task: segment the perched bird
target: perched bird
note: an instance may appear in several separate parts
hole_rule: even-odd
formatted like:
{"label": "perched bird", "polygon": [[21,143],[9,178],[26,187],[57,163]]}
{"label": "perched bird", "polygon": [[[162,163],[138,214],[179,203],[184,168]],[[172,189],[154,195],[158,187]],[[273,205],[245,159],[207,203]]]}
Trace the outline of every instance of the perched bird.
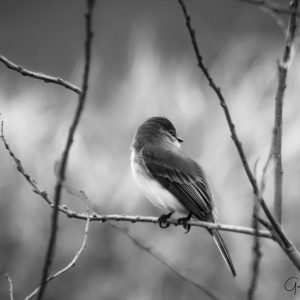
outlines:
{"label": "perched bird", "polygon": [[[181,223],[189,230],[189,226],[185,223],[192,217],[202,221],[215,222],[215,215],[214,200],[208,182],[202,169],[196,162],[182,152],[180,145],[183,141],[177,137],[176,130],[172,123],[167,118],[161,117],[152,117],[139,126],[133,140],[131,147],[131,167],[134,179],[141,188],[147,198],[156,206],[166,213],[160,217],[160,224],[162,228],[164,223],[174,212],[188,216],[180,219]],[[227,265],[235,277],[237,275],[227,249],[223,240],[217,229],[207,229],[215,241]]]}

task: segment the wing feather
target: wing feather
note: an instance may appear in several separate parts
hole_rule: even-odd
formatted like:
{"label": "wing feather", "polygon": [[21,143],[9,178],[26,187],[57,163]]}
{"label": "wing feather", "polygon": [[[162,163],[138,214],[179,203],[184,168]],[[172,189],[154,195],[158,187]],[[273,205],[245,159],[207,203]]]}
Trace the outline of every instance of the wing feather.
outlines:
{"label": "wing feather", "polygon": [[143,148],[141,152],[143,160],[148,171],[159,183],[176,197],[180,203],[196,217],[201,220],[213,220],[213,198],[207,181],[203,171],[199,165],[180,151],[173,151],[160,148],[147,146]]}

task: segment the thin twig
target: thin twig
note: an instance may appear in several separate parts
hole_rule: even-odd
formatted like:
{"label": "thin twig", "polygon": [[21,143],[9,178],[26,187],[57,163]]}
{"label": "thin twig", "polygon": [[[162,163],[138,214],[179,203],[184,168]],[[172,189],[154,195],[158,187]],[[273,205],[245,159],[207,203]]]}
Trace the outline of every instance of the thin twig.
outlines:
{"label": "thin twig", "polygon": [[[151,255],[156,259],[161,262],[166,266],[173,272],[183,279],[202,291],[214,299],[214,292],[210,292],[212,291],[202,283],[195,281],[190,274],[184,271],[170,263],[160,252],[153,247],[146,243],[146,241],[137,236],[132,234],[127,227],[122,226],[118,224],[110,223],[108,224],[123,234],[130,238],[134,243],[137,247]],[[83,191],[79,191],[69,186],[65,185],[64,184],[64,188],[72,195],[78,198],[85,203],[91,207],[94,212],[99,215],[97,206],[96,208]]]}
{"label": "thin twig", "polygon": [[13,283],[11,278],[7,272],[5,275],[8,281],[9,285],[9,294],[10,300],[14,300],[13,289]]}
{"label": "thin twig", "polygon": [[248,300],[254,300],[254,294],[256,290],[258,281],[261,256],[262,256],[260,244],[260,240],[257,234],[259,230],[258,222],[259,210],[259,203],[256,199],[253,202],[253,208],[252,225],[255,232],[255,234],[253,238],[253,246],[252,251],[253,255],[252,266],[252,275],[249,288],[248,291]]}
{"label": "thin twig", "polygon": [[272,18],[283,32],[285,32],[285,25],[283,20],[279,15],[279,14],[274,12],[273,10],[269,8],[264,6],[260,6],[260,9]]}
{"label": "thin twig", "polygon": [[92,32],[92,15],[94,4],[94,0],[87,0],[86,26],[85,57],[85,65],[83,75],[82,92],[79,96],[79,100],[74,117],[68,135],[67,140],[62,156],[60,164],[57,178],[57,182],[55,187],[54,200],[54,209],[52,215],[52,224],[48,248],[45,260],[42,276],[40,288],[38,295],[38,300],[41,300],[46,286],[49,273],[50,266],[51,266],[54,253],[57,231],[59,208],[61,198],[62,186],[65,179],[65,175],[69,154],[73,141],[75,132],[79,123],[80,118],[84,107],[87,92],[91,57],[91,45],[93,33]]}
{"label": "thin twig", "polygon": [[[275,100],[275,116],[274,120],[275,122],[273,134],[273,153],[275,165],[274,174],[274,214],[278,223],[280,224],[282,219],[282,186],[283,182],[282,153],[282,116],[283,100],[286,87],[287,74],[289,66],[291,65],[293,56],[292,54],[296,28],[297,26],[296,21],[296,17],[295,13],[291,13],[287,32],[284,51],[283,55],[282,60],[278,65],[278,85]],[[298,6],[298,0],[292,0],[290,7],[292,11],[297,10]]]}
{"label": "thin twig", "polygon": [[5,138],[4,133],[4,123],[2,119],[1,121],[1,131],[0,138],[9,154],[15,162],[17,170],[19,171],[26,180],[32,187],[33,188],[33,192],[39,195],[52,207],[54,206],[53,200],[49,197],[47,191],[43,190],[38,186],[36,181],[26,172],[22,164],[20,159],[15,155]]}
{"label": "thin twig", "polygon": [[3,56],[0,56],[0,60],[6,67],[19,73],[24,76],[30,77],[41,80],[47,83],[51,83],[55,84],[60,85],[80,95],[81,91],[79,88],[72,84],[58,77],[54,77],[38,72],[36,72],[26,69],[23,67],[14,63]]}
{"label": "thin twig", "polygon": [[223,109],[229,128],[231,133],[231,137],[237,149],[243,164],[244,168],[253,187],[258,191],[256,185],[255,179],[252,174],[247,160],[243,150],[242,145],[237,136],[235,128],[228,108],[224,97],[221,91],[220,87],[218,87],[210,75],[208,70],[203,61],[199,48],[196,37],[195,31],[192,27],[191,23],[191,19],[187,11],[187,9],[183,1],[184,0],[178,0],[179,3],[183,12],[186,23],[187,28],[189,33],[194,51],[199,67],[207,79],[210,86],[216,94],[218,98],[220,104]]}
{"label": "thin twig", "polygon": [[199,67],[204,74],[208,81],[211,87],[216,94],[218,98],[220,104],[223,109],[231,134],[231,136],[236,147],[248,178],[251,184],[255,198],[259,201],[261,206],[263,210],[270,222],[278,238],[278,242],[284,251],[297,268],[300,271],[300,254],[298,250],[292,242],[288,238],[282,229],[280,225],[275,219],[267,206],[263,198],[260,194],[258,186],[256,180],[253,175],[251,171],[240,141],[237,136],[233,122],[228,108],[225,99],[222,94],[220,88],[216,85],[203,62],[203,59],[200,53],[198,45],[196,38],[195,31],[192,27],[190,18],[183,0],[178,0],[184,16],[186,22],[186,26],[188,30],[198,64]]}
{"label": "thin twig", "polygon": [[170,261],[154,248],[149,244],[132,233],[126,228],[122,226],[122,227],[116,224],[111,224],[112,226],[130,238],[137,246],[145,251],[159,261],[174,273],[182,279],[193,285],[211,298],[217,300],[221,299],[221,297],[203,283],[195,280],[196,279],[192,278],[190,274],[174,265]]}
{"label": "thin twig", "polygon": [[268,168],[270,164],[273,154],[273,143],[274,135],[273,135],[271,143],[269,152],[265,163],[262,170],[262,175],[260,183],[260,185],[259,189],[261,194],[263,194],[265,189],[266,176]]}
{"label": "thin twig", "polygon": [[[90,218],[88,217],[86,222],[84,234],[84,237],[81,245],[79,249],[73,258],[70,263],[60,270],[58,271],[54,274],[48,276],[46,280],[48,282],[56,278],[69,270],[75,266],[84,249],[86,248],[86,246],[88,235],[89,230]],[[33,298],[39,292],[40,288],[41,287],[37,287],[36,289],[25,298],[25,300],[29,300]],[[89,209],[87,209],[87,217],[88,215],[89,217]]]}
{"label": "thin twig", "polygon": [[290,14],[292,13],[299,17],[300,16],[300,12],[296,10],[298,9],[293,8],[289,8],[282,6],[278,4],[273,1],[261,0],[238,0],[238,1],[247,3],[260,6],[260,7],[264,7],[272,11],[277,14]]}
{"label": "thin twig", "polygon": [[[102,215],[95,213],[88,215],[85,213],[80,213],[73,211],[63,204],[58,206],[59,211],[67,216],[67,217],[76,219],[85,220],[88,218],[92,221],[98,221],[102,222],[109,221],[115,221],[119,222],[121,221],[135,223],[150,223],[157,224],[159,219],[158,217],[146,216],[138,216],[120,215],[116,214],[112,215]],[[3,120],[1,123],[1,133],[0,138],[8,152],[16,164],[17,169],[26,180],[32,187],[34,192],[47,202],[52,209],[54,206],[54,201],[48,194],[44,189],[40,188],[38,184],[26,171],[23,166],[21,161],[14,153],[5,138],[3,130]],[[205,222],[201,221],[193,221],[191,220],[186,223],[192,226],[195,226],[207,228],[215,228],[219,230],[227,231],[244,234],[251,235],[255,234],[253,229],[251,228],[239,226]],[[271,233],[267,231],[259,231],[258,235],[263,238],[273,238]],[[179,225],[177,219],[167,219],[166,222],[175,226]],[[86,197],[81,193],[76,193],[69,188],[64,185],[64,187],[68,189],[69,192],[74,194],[80,197]]]}

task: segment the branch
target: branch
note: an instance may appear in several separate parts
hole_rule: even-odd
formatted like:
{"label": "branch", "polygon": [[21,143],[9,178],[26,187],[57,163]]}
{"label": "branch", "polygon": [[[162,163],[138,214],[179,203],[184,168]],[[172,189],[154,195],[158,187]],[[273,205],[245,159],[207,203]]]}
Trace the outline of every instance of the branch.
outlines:
{"label": "branch", "polygon": [[34,72],[23,67],[19,65],[15,64],[3,56],[0,56],[0,60],[6,67],[19,73],[24,76],[30,77],[41,80],[47,83],[51,83],[55,84],[60,85],[80,95],[81,91],[78,87],[58,77],[54,77],[40,73],[41,72]]}
{"label": "branch", "polygon": [[257,234],[259,230],[258,222],[259,212],[259,202],[255,199],[253,203],[253,208],[252,225],[255,232],[255,234],[253,240],[253,246],[252,251],[253,255],[252,270],[252,275],[249,288],[248,291],[248,300],[255,300],[254,295],[257,285],[259,274],[260,261],[262,256],[262,254],[260,248],[260,241]]}
{"label": "branch", "polygon": [[218,98],[220,104],[223,109],[231,134],[231,136],[239,154],[240,158],[253,190],[255,197],[259,202],[263,210],[270,222],[277,236],[277,240],[280,245],[290,259],[300,271],[300,254],[299,252],[292,242],[291,242],[283,231],[280,225],[275,219],[268,208],[263,198],[260,194],[258,186],[256,181],[251,171],[241,144],[237,136],[233,122],[228,108],[225,99],[222,94],[220,88],[216,85],[203,62],[202,56],[201,56],[196,38],[195,31],[192,27],[191,23],[190,18],[183,0],[178,0],[182,10],[186,23],[187,30],[188,30],[193,47],[198,64],[199,67],[204,74],[208,81],[211,87],[216,94]]}
{"label": "branch", "polygon": [[[94,213],[91,217],[91,221],[103,221],[101,222],[110,221],[122,221],[134,223],[151,223],[155,224],[159,223],[159,217],[143,216],[116,215],[100,215]],[[213,223],[201,221],[188,221],[187,224],[188,225],[210,229],[215,229],[232,232],[249,235],[255,235],[255,231],[251,228],[239,226],[222,224],[218,223]],[[259,237],[265,238],[272,239],[270,232],[261,230],[257,233]],[[166,220],[166,223],[176,226],[178,226],[178,219],[171,218]],[[84,214],[75,214],[77,219],[86,219],[87,216]]]}
{"label": "branch", "polygon": [[[292,51],[296,28],[296,17],[295,13],[291,13],[289,21],[288,29],[286,37],[285,46],[282,61],[278,65],[278,85],[275,100],[275,122],[273,134],[273,154],[275,163],[274,176],[274,214],[279,224],[281,223],[282,217],[282,186],[283,182],[282,180],[283,176],[282,161],[282,114],[284,93],[286,88],[287,73],[292,61],[292,57],[291,53]],[[290,6],[292,11],[297,10],[298,6],[298,0],[293,0]]]}
{"label": "branch", "polygon": [[9,275],[8,273],[6,274],[5,275],[8,281],[9,285],[9,292],[10,300],[14,300],[13,289],[13,284],[12,280]]}
{"label": "branch", "polygon": [[[203,283],[197,282],[193,279],[191,275],[183,270],[177,267],[170,262],[158,251],[144,240],[137,236],[131,233],[127,227],[124,227],[118,224],[110,223],[109,225],[116,229],[120,232],[128,237],[132,240],[135,245],[152,256],[157,260],[163,264],[174,273],[178,276],[194,286],[199,289],[213,299],[221,299],[216,296],[215,292],[214,292]],[[90,201],[84,192],[76,190],[69,186],[65,185],[64,186],[68,193],[78,198],[85,203],[89,205]],[[97,208],[92,208],[96,215],[97,213],[98,215]]]}
{"label": "branch", "polygon": [[[90,219],[88,216],[85,227],[84,236],[82,243],[79,249],[76,253],[74,257],[68,265],[67,265],[63,268],[52,275],[49,275],[46,280],[48,282],[56,278],[69,270],[74,267],[86,246],[88,235],[90,220]],[[25,298],[25,300],[29,300],[36,296],[40,289],[40,287],[37,287],[34,291]],[[89,215],[89,211],[87,208],[87,215]]]}
{"label": "branch", "polygon": [[[102,222],[109,221],[122,221],[134,223],[151,223],[155,224],[158,223],[158,217],[139,216],[117,215],[118,214],[110,215],[102,215],[95,213],[88,215],[85,213],[78,213],[70,209],[64,205],[59,205],[58,208],[59,211],[64,214],[68,217],[83,220],[87,220],[88,217],[92,221],[98,221]],[[5,138],[3,130],[3,120],[1,123],[1,133],[0,138],[2,141],[9,154],[17,165],[17,169],[31,186],[33,187],[33,192],[37,194],[47,202],[52,209],[54,206],[54,201],[48,194],[44,189],[40,188],[35,180],[27,173],[22,164],[20,159],[13,152]],[[191,220],[186,223],[192,226],[202,227],[210,229],[215,228],[219,230],[227,231],[244,234],[251,235],[255,234],[254,230],[251,228],[239,226],[221,224],[217,223],[212,223],[201,221],[191,221]],[[268,231],[261,231],[257,232],[259,237],[273,239],[272,234]],[[165,221],[168,223],[177,226],[179,220],[170,218]],[[68,189],[68,191],[74,193],[72,190]],[[82,198],[82,193],[80,195]],[[78,193],[75,194],[78,196]]]}
{"label": "branch", "polygon": [[217,300],[221,300],[220,296],[216,295],[215,291],[212,290],[203,283],[198,281],[195,281],[188,273],[172,264],[170,261],[155,249],[149,244],[142,240],[138,237],[129,232],[127,228],[119,226],[115,224],[111,224],[113,227],[127,236],[139,247],[145,251],[159,261],[168,268],[175,274],[181,278],[194,286],[200,290],[211,298]]}
{"label": "branch", "polygon": [[270,144],[270,148],[268,154],[265,164],[263,166],[262,171],[262,175],[260,184],[259,189],[261,194],[263,194],[264,193],[266,184],[265,185],[267,171],[269,166],[272,159],[273,149],[273,142],[274,136],[273,134],[272,140]]}
{"label": "branch", "polygon": [[50,267],[52,263],[53,258],[57,232],[59,207],[61,199],[62,186],[65,179],[65,174],[69,155],[70,151],[73,141],[75,132],[79,123],[80,118],[83,110],[86,98],[88,87],[88,82],[90,66],[91,56],[91,45],[93,33],[92,32],[92,15],[94,4],[94,0],[87,0],[86,27],[85,55],[85,65],[83,75],[82,92],[79,96],[79,100],[74,117],[69,132],[64,150],[62,156],[58,172],[57,180],[55,188],[54,201],[54,209],[52,215],[52,224],[50,237],[41,280],[41,286],[38,295],[38,300],[41,300],[46,286]]}
{"label": "branch", "polygon": [[[203,292],[205,293],[213,299],[218,299],[214,293],[203,283],[196,282],[191,275],[170,263],[162,254],[153,247],[146,243],[146,241],[133,234],[129,231],[127,227],[120,226],[119,224],[109,223],[109,225],[116,229],[123,234],[130,238],[134,243],[138,247],[144,251],[151,255],[157,260],[164,264],[166,266],[174,273]],[[64,185],[64,187],[68,193],[78,198],[89,206],[91,206],[94,212],[99,211],[90,201],[86,195],[84,191],[80,191],[76,190],[69,186]]]}
{"label": "branch", "polygon": [[300,12],[296,9],[298,8],[291,7],[293,8],[287,8],[278,4],[273,1],[261,0],[238,0],[238,1],[247,3],[255,5],[266,8],[272,11],[277,14],[291,14],[291,13],[298,17],[300,16]]}

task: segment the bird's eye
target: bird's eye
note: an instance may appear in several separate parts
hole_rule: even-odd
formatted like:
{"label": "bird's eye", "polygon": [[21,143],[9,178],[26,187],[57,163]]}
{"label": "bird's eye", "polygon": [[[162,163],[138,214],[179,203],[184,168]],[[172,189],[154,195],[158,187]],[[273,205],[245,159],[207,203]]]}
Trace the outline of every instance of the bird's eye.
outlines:
{"label": "bird's eye", "polygon": [[169,128],[169,133],[174,136],[175,132],[174,134],[174,130],[170,129]]}

